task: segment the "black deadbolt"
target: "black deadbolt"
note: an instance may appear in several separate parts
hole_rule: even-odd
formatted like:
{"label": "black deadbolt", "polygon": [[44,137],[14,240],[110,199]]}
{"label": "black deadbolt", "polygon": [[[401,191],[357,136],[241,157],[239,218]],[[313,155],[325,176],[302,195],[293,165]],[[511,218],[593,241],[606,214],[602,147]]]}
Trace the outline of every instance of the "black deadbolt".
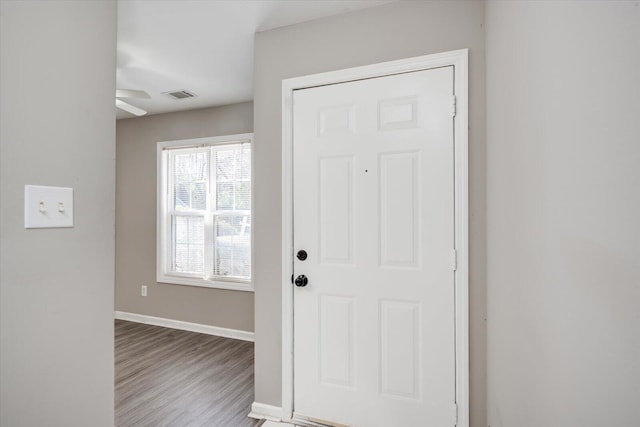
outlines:
{"label": "black deadbolt", "polygon": [[297,258],[302,261],[306,260],[308,255],[307,256],[307,252],[305,250],[301,250],[297,252]]}
{"label": "black deadbolt", "polygon": [[295,282],[294,282],[297,287],[305,287],[308,283],[308,278],[304,275],[299,275],[295,280]]}

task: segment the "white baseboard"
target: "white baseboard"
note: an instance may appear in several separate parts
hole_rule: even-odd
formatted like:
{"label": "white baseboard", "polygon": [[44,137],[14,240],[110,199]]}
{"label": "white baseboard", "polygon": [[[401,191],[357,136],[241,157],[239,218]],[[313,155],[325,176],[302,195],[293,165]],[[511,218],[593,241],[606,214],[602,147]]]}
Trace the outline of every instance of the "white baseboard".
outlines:
{"label": "white baseboard", "polygon": [[263,419],[278,422],[282,420],[282,409],[283,408],[256,402],[252,402],[251,411],[248,416],[255,419]]}
{"label": "white baseboard", "polygon": [[123,320],[152,325],[194,332],[252,342],[254,342],[254,333],[246,331],[225,328],[195,323],[144,315],[119,311],[115,311],[115,319]]}

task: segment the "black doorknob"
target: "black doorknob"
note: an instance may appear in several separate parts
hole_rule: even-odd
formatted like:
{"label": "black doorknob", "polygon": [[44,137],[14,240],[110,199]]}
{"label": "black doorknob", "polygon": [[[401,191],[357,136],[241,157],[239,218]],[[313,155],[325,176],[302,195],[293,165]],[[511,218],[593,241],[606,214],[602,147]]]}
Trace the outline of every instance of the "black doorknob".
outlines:
{"label": "black doorknob", "polygon": [[297,287],[305,287],[308,283],[308,278],[304,275],[298,275],[300,276],[296,277],[295,282],[294,282]]}
{"label": "black doorknob", "polygon": [[306,260],[308,255],[307,256],[307,252],[304,250],[299,250],[297,253],[297,258],[302,261]]}

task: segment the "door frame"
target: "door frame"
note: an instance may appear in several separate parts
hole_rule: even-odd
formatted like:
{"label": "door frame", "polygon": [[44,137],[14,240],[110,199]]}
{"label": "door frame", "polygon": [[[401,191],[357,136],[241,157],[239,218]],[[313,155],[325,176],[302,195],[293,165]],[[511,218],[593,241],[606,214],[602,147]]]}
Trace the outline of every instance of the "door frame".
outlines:
{"label": "door frame", "polygon": [[455,248],[457,256],[454,274],[455,288],[455,378],[456,402],[458,410],[457,426],[469,427],[469,323],[468,309],[469,290],[468,203],[468,49],[452,51],[398,60],[282,80],[282,294],[282,420],[292,421],[294,405],[294,391],[293,286],[291,282],[294,255],[293,240],[293,90],[424,70],[448,66],[454,66],[455,117],[454,122],[454,222]]}

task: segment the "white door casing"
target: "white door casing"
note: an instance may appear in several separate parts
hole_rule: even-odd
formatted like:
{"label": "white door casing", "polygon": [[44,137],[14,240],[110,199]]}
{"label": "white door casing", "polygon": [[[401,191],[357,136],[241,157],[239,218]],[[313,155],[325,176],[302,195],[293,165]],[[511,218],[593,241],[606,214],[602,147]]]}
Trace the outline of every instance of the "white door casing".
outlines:
{"label": "white door casing", "polygon": [[[283,246],[284,265],[283,314],[283,419],[318,419],[350,425],[466,425],[468,421],[468,389],[466,161],[466,50],[448,53],[286,81],[283,90],[285,105],[284,119]],[[295,289],[290,281],[291,273],[308,275],[309,285]],[[290,99],[294,89],[312,86],[321,79],[333,85],[297,91]],[[303,248],[310,254],[305,261],[293,260],[294,253]],[[454,122],[455,94],[458,108]],[[296,123],[289,122],[292,109]],[[455,247],[458,260],[451,258]]]}

